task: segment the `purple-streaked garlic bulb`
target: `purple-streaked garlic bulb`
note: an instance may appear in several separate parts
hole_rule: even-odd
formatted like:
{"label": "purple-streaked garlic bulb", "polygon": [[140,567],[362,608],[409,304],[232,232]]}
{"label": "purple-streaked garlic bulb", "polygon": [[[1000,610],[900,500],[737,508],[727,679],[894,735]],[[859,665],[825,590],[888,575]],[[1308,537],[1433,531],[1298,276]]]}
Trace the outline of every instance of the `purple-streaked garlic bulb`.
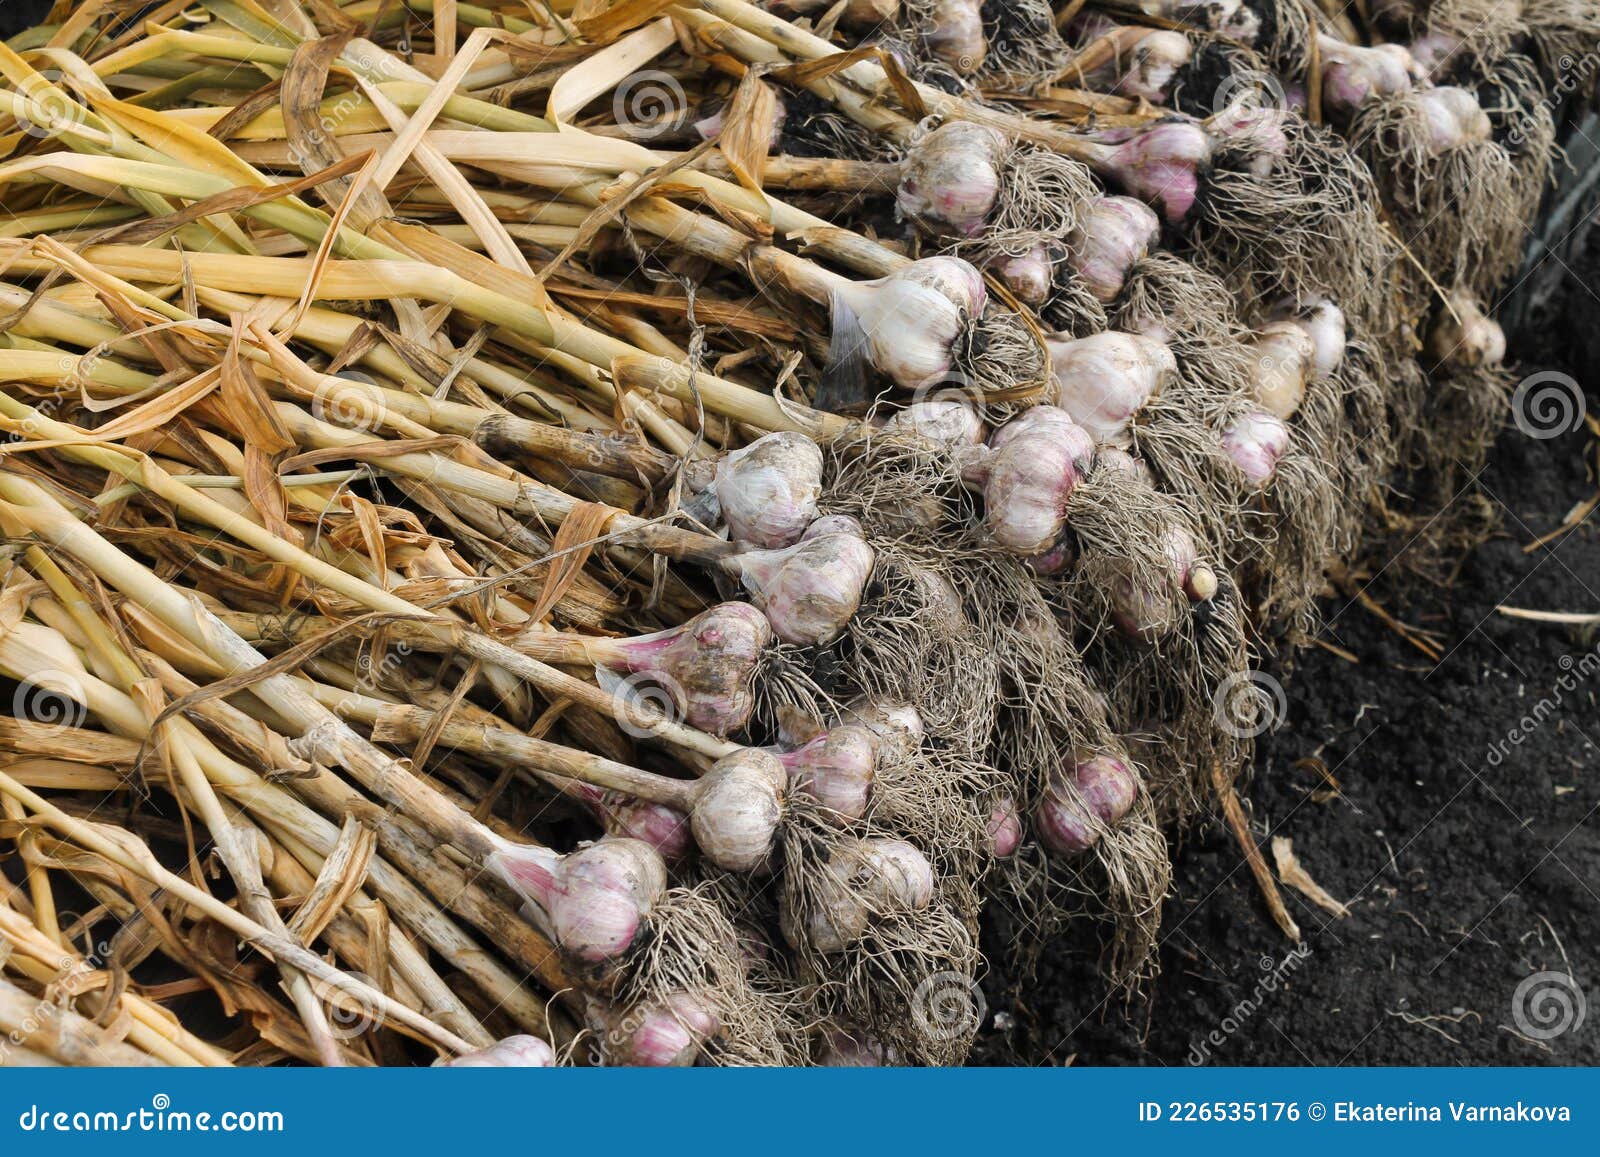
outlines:
{"label": "purple-streaked garlic bulb", "polygon": [[902,163],[896,199],[897,213],[933,232],[969,238],[981,232],[1000,195],[1003,165],[1011,147],[1000,131],[968,121],[955,120],[942,124],[916,141]]}
{"label": "purple-streaked garlic bulb", "polygon": [[1139,780],[1130,765],[1116,756],[1101,754],[1082,759],[1057,773],[1061,779],[1051,784],[1035,812],[1035,827],[1040,840],[1049,851],[1063,855],[1073,855],[1086,851],[1097,843],[1106,828],[1114,827],[1130,810],[1138,796]]}
{"label": "purple-streaked garlic bulb", "polygon": [[1131,439],[1133,420],[1143,406],[1170,382],[1177,372],[1176,358],[1164,343],[1143,335],[1108,331],[1080,339],[1046,338],[1056,390],[1056,404],[1100,443],[1127,445]]}
{"label": "purple-streaked garlic bulb", "polygon": [[1446,86],[1417,92],[1412,99],[1426,120],[1429,132],[1428,141],[1430,155],[1437,156],[1457,147],[1491,140],[1493,133],[1492,123],[1474,93],[1460,87]]}
{"label": "purple-streaked garlic bulb", "polygon": [[554,1051],[550,1044],[539,1037],[522,1034],[508,1037],[485,1048],[450,1059],[436,1062],[435,1067],[475,1068],[554,1067],[556,1063]]}
{"label": "purple-streaked garlic bulb", "polygon": [[1290,436],[1288,428],[1282,420],[1270,413],[1256,411],[1244,415],[1233,422],[1222,435],[1222,444],[1225,451],[1251,486],[1265,487],[1273,478],[1279,461],[1289,448]]}
{"label": "purple-streaked garlic bulb", "polygon": [[761,655],[773,637],[773,628],[760,610],[746,603],[730,602],[717,605],[675,628],[627,640],[606,640],[604,666],[646,676],[673,692],[689,724],[720,736],[744,726],[754,706],[752,683]]}
{"label": "purple-streaked garlic bulb", "polygon": [[1470,368],[1499,366],[1503,361],[1507,350],[1504,330],[1491,318],[1486,315],[1476,299],[1469,294],[1459,291],[1450,295],[1447,308],[1440,310],[1428,334],[1425,351],[1431,365]]}
{"label": "purple-streaked garlic bulb", "polygon": [[1323,99],[1329,108],[1345,112],[1352,112],[1371,98],[1396,95],[1411,90],[1419,70],[1409,51],[1403,46],[1391,43],[1367,47],[1352,45],[1325,34],[1318,34],[1318,46],[1322,61]]}
{"label": "purple-streaked garlic bulb", "polygon": [[1096,456],[1096,465],[1101,471],[1126,475],[1140,485],[1154,487],[1155,477],[1148,464],[1142,459],[1135,456],[1122,447],[1112,446],[1100,446]]}
{"label": "purple-streaked garlic bulb", "polygon": [[815,1062],[818,1067],[875,1067],[896,1066],[902,1063],[899,1052],[863,1030],[852,1030],[839,1026],[828,1026],[821,1030]]}
{"label": "purple-streaked garlic bulb", "polygon": [[1113,618],[1120,629],[1131,637],[1153,642],[1170,633],[1177,624],[1178,607],[1171,596],[1175,587],[1192,603],[1203,602],[1215,595],[1218,587],[1217,576],[1211,568],[1199,561],[1198,548],[1193,536],[1184,528],[1172,524],[1162,531],[1159,541],[1167,562],[1166,572],[1158,577],[1125,572],[1111,579],[1108,590]]}
{"label": "purple-streaked garlic bulb", "polygon": [[991,266],[1007,289],[1021,302],[1036,306],[1044,304],[1049,298],[1054,288],[1054,264],[1049,247],[1042,243],[1033,246],[1024,254],[1013,256],[1002,256]]}
{"label": "purple-streaked garlic bulb", "polygon": [[1064,574],[1070,571],[1076,560],[1076,553],[1072,544],[1064,537],[1056,543],[1052,548],[1041,554],[1027,557],[1024,561],[1035,574],[1046,577]]}
{"label": "purple-streaked garlic bulb", "polygon": [[1293,321],[1268,322],[1256,335],[1251,343],[1253,353],[1250,388],[1251,398],[1266,411],[1284,420],[1292,416],[1303,402],[1308,384],[1313,374],[1317,351],[1315,342],[1307,329]]}
{"label": "purple-streaked garlic bulb", "polygon": [[777,757],[787,771],[790,783],[795,791],[803,793],[843,820],[857,820],[865,815],[874,779],[877,761],[873,736],[864,726],[841,724],[828,729],[793,751],[780,753]]}
{"label": "purple-streaked garlic bulb", "polygon": [[632,798],[573,780],[571,793],[581,800],[606,828],[608,834],[638,840],[654,848],[664,861],[672,863],[682,859],[693,846],[688,817],[681,811],[666,805]]}
{"label": "purple-streaked garlic bulb", "polygon": [[1015,854],[1023,839],[1023,825],[1016,801],[1008,796],[997,801],[992,811],[988,826],[988,841],[990,853],[997,859],[1006,859]]}
{"label": "purple-streaked garlic bulb", "polygon": [[965,401],[950,399],[935,399],[916,402],[895,413],[888,419],[883,428],[884,434],[909,434],[933,443],[951,448],[968,447],[981,444],[986,436],[983,418],[974,407]]}
{"label": "purple-streaked garlic bulb", "polygon": [[667,887],[667,873],[661,857],[649,846],[637,840],[612,837],[562,856],[544,847],[503,841],[486,860],[486,866],[542,913],[557,944],[576,959],[593,965],[615,960],[627,951]]}
{"label": "purple-streaked garlic bulb", "polygon": [[1193,211],[1199,192],[1201,174],[1210,160],[1215,142],[1198,122],[1184,117],[1171,117],[1143,128],[1105,130],[1089,137],[1096,146],[1086,160],[1102,175],[1116,183],[1125,191],[1157,207],[1166,221],[1175,225],[1185,222]]}
{"label": "purple-streaked garlic bulb", "polygon": [[1428,79],[1436,82],[1443,78],[1463,46],[1463,40],[1454,34],[1438,30],[1431,30],[1418,36],[1411,41],[1408,48],[1417,67]]}
{"label": "purple-streaked garlic bulb", "polygon": [[1147,256],[1160,239],[1160,220],[1155,211],[1141,201],[1126,196],[1101,196],[1093,201],[1068,240],[1068,263],[1096,299],[1108,304],[1120,294],[1134,265]]}
{"label": "purple-streaked garlic bulb", "polygon": [[815,441],[802,434],[786,431],[767,434],[746,447],[729,452],[718,461],[713,488],[732,537],[737,542],[768,549],[792,545],[814,519],[822,487],[823,457]]}
{"label": "purple-streaked garlic bulb", "polygon": [[625,1009],[591,998],[587,1018],[604,1062],[611,1066],[654,1067],[686,1067],[695,1064],[704,1044],[720,1030],[717,1019],[703,1000],[690,993],[680,991],[671,993],[659,1000]]}
{"label": "purple-streaked garlic bulb", "polygon": [[925,49],[935,58],[961,75],[970,75],[982,67],[987,54],[987,45],[982,16],[982,0],[933,0],[928,20],[921,37]]}
{"label": "purple-streaked garlic bulb", "polygon": [[[1092,437],[1078,430],[1060,410],[1037,406],[994,434],[989,451],[964,471],[964,476],[981,486],[985,502],[984,528],[995,543],[1003,549],[1026,558],[1045,555],[1055,547],[1063,531],[1072,494],[1092,461]],[[1010,427],[1027,420],[1023,432],[1010,431]],[[1055,418],[1039,413],[1054,410]]]}
{"label": "purple-streaked garlic bulb", "polygon": [[783,798],[789,779],[783,764],[770,753],[745,747],[717,761],[694,785],[694,805],[690,811],[690,828],[703,854],[715,864],[731,871],[750,872],[765,864],[772,851],[783,814]]}
{"label": "purple-streaked garlic bulb", "polygon": [[920,750],[926,731],[923,720],[915,708],[908,704],[863,697],[853,701],[843,709],[842,717],[846,722],[864,728],[870,737],[879,762],[907,759]]}
{"label": "purple-streaked garlic bulb", "polygon": [[777,550],[743,552],[728,562],[770,623],[773,631],[783,641],[805,646],[827,644],[843,633],[858,608],[875,562],[875,552],[858,533],[838,532],[805,538],[794,546]]}
{"label": "purple-streaked garlic bulb", "polygon": [[864,359],[903,388],[913,389],[946,376],[952,368],[954,344],[970,322],[981,315],[988,295],[980,272],[962,259],[938,256],[911,263],[882,278],[861,283],[842,279],[832,288],[830,367],[852,366]]}
{"label": "purple-streaked garlic bulb", "polygon": [[924,910],[932,901],[935,880],[932,866],[917,848],[903,840],[873,836],[844,839],[830,851],[810,885],[816,903],[805,915],[803,929],[792,926],[792,913],[785,913],[785,935],[795,943],[800,936],[820,953],[838,953],[864,937],[874,918],[906,914]]}

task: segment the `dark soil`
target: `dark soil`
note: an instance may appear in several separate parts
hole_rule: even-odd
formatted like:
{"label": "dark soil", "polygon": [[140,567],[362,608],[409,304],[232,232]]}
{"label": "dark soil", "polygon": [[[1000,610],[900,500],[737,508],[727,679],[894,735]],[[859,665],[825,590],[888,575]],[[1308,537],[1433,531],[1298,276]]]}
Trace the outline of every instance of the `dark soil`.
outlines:
{"label": "dark soil", "polygon": [[[1466,559],[1453,586],[1398,595],[1386,572],[1370,589],[1388,611],[1437,638],[1444,656],[1436,663],[1358,603],[1330,602],[1319,639],[1354,655],[1355,663],[1315,645],[1301,654],[1286,680],[1288,707],[1282,726],[1262,737],[1253,780],[1243,787],[1254,833],[1271,861],[1269,837],[1286,837],[1312,877],[1350,909],[1340,920],[1287,888],[1284,900],[1304,932],[1303,959],[1286,960],[1293,945],[1273,926],[1239,848],[1219,821],[1203,822],[1180,840],[1159,952],[1161,973],[1138,1000],[1107,1003],[1091,962],[1063,943],[1027,986],[996,975],[988,984],[991,1018],[976,1059],[987,1063],[1349,1065],[1600,1064],[1600,1011],[1549,1040],[1530,1039],[1512,1009],[1519,982],[1540,971],[1568,973],[1600,1001],[1600,631],[1521,621],[1497,613],[1496,607],[1600,613],[1600,514],[1540,550],[1523,551],[1596,493],[1596,444],[1586,432],[1538,441],[1507,422],[1480,485],[1500,516],[1500,533]],[[1600,299],[1591,291],[1600,260],[1566,271],[1561,305],[1519,341],[1523,372],[1560,368],[1588,387],[1587,412],[1600,415],[1592,367],[1600,364]],[[1535,1031],[1553,1026],[1560,1009],[1529,991],[1523,1002]]]}

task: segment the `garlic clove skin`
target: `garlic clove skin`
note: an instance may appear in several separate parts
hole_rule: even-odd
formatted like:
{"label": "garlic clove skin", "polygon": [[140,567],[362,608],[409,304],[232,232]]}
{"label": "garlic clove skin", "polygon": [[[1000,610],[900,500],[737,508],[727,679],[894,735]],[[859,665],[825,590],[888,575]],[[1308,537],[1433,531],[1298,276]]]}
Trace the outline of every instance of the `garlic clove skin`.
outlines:
{"label": "garlic clove skin", "polygon": [[753,749],[742,749],[717,761],[696,784],[694,806],[690,814],[690,826],[697,845],[709,861],[732,872],[750,872],[766,863],[772,851],[783,814],[783,795],[789,776],[781,763],[772,754]]}
{"label": "garlic clove skin", "polygon": [[1390,43],[1369,47],[1351,45],[1324,34],[1319,34],[1317,43],[1323,62],[1323,98],[1328,108],[1351,113],[1371,98],[1396,95],[1413,89],[1415,77],[1422,71],[1405,46]]}
{"label": "garlic clove skin", "polygon": [[664,861],[673,863],[683,858],[693,845],[687,816],[682,812],[667,806],[636,799],[585,784],[575,784],[576,793],[605,826],[609,835],[636,839],[654,848]]}
{"label": "garlic clove skin", "polygon": [[804,540],[784,550],[744,552],[730,560],[742,584],[767,617],[775,634],[786,642],[804,646],[824,645],[836,639],[848,626],[859,606],[875,562],[875,552],[861,537],[852,533],[829,533]]}
{"label": "garlic clove skin", "polygon": [[862,859],[868,870],[865,889],[875,910],[880,913],[904,913],[924,910],[931,904],[934,891],[934,874],[932,866],[920,850],[905,840],[881,837],[869,837],[860,841]]}
{"label": "garlic clove skin", "polygon": [[1143,335],[1108,331],[1080,339],[1046,338],[1056,392],[1055,403],[1099,443],[1126,447],[1131,441],[1133,420],[1141,408],[1177,376],[1176,358],[1164,343]]}
{"label": "garlic clove skin", "polygon": [[[1284,129],[1284,112],[1276,107],[1258,107],[1242,96],[1227,108],[1207,120],[1206,126],[1216,140],[1229,142],[1238,154],[1243,154],[1243,167],[1257,177],[1266,178],[1288,157],[1289,141]],[[1232,163],[1239,164],[1240,158]]]}
{"label": "garlic clove skin", "polygon": [[1250,484],[1257,487],[1265,487],[1274,477],[1278,462],[1288,450],[1290,438],[1287,426],[1274,414],[1258,411],[1243,415],[1223,433],[1222,444],[1225,451]]}
{"label": "garlic clove skin", "polygon": [[1447,73],[1463,46],[1462,40],[1455,35],[1437,30],[1429,30],[1414,38],[1407,46],[1416,65],[1428,79],[1437,82]]}
{"label": "garlic clove skin", "polygon": [[815,519],[807,528],[801,537],[801,541],[807,541],[833,534],[847,534],[864,539],[864,531],[859,521],[850,515],[834,514]]}
{"label": "garlic clove skin", "polygon": [[933,0],[928,29],[921,35],[924,46],[931,55],[962,76],[970,75],[981,68],[987,56],[987,41],[984,31],[980,0]]}
{"label": "garlic clove skin", "polygon": [[1036,812],[1035,823],[1040,840],[1049,851],[1063,855],[1075,855],[1086,851],[1099,841],[1105,828],[1114,827],[1130,810],[1139,795],[1139,781],[1131,767],[1123,759],[1103,754],[1083,759],[1062,773],[1076,793],[1059,781],[1048,789]]}
{"label": "garlic clove skin", "polygon": [[1147,463],[1131,454],[1122,447],[1106,445],[1099,447],[1094,461],[1096,466],[1101,472],[1124,475],[1137,485],[1155,486],[1155,477]]}
{"label": "garlic clove skin", "polygon": [[927,133],[913,145],[902,164],[896,199],[897,214],[934,233],[970,237],[981,233],[1000,195],[1003,163],[1011,147],[1004,136],[993,128],[966,121],[949,121]]}
{"label": "garlic clove skin", "polygon": [[988,825],[989,852],[997,859],[1006,859],[1015,854],[1023,839],[1023,823],[1015,801],[1012,797],[1004,797],[995,804]]}
{"label": "garlic clove skin", "polygon": [[973,406],[964,401],[937,399],[916,402],[893,414],[883,426],[883,434],[914,436],[938,445],[956,448],[980,444],[986,435],[982,417]]}
{"label": "garlic clove skin", "polygon": [[988,458],[986,479],[983,485],[985,509],[983,527],[995,544],[1010,553],[1026,557],[1046,556],[1057,544],[1066,523],[1066,511],[1081,476],[1072,451],[1049,433],[1038,432],[1014,437]]}
{"label": "garlic clove skin", "polygon": [[450,1059],[435,1062],[435,1067],[474,1068],[554,1067],[556,1063],[554,1051],[549,1043],[540,1038],[525,1034],[508,1037],[485,1048]]}
{"label": "garlic clove skin", "polygon": [[766,435],[746,447],[729,452],[718,461],[713,486],[733,540],[766,549],[787,546],[798,540],[815,515],[822,488],[823,457],[814,440],[795,432],[779,432]]}
{"label": "garlic clove skin", "polygon": [[1311,380],[1323,380],[1335,374],[1345,359],[1348,342],[1348,327],[1345,312],[1327,299],[1317,298],[1312,300],[1307,308],[1291,310],[1282,320],[1292,321],[1303,329],[1312,340],[1314,348],[1311,369]]}
{"label": "garlic clove skin", "polygon": [[1026,410],[994,433],[990,440],[990,446],[996,450],[1004,448],[1013,439],[1029,435],[1044,434],[1056,438],[1064,446],[1080,473],[1086,473],[1095,460],[1096,446],[1090,433],[1075,422],[1069,413],[1059,407],[1048,405],[1037,405]]}
{"label": "garlic clove skin", "polygon": [[1068,240],[1068,264],[1098,301],[1109,304],[1120,294],[1134,265],[1148,255],[1158,242],[1161,225],[1156,212],[1140,200],[1123,196],[1102,196],[1093,202]]}
{"label": "garlic clove skin", "polygon": [[876,769],[876,747],[872,733],[861,725],[842,724],[834,726],[793,751],[777,756],[787,771],[794,790],[804,793],[826,809],[836,814],[841,822],[859,819],[866,814]]}
{"label": "garlic clove skin", "polygon": [[1296,412],[1304,399],[1308,383],[1313,373],[1317,350],[1315,341],[1303,326],[1291,321],[1270,322],[1258,332],[1252,344],[1254,356],[1250,394],[1263,410],[1285,420]]}

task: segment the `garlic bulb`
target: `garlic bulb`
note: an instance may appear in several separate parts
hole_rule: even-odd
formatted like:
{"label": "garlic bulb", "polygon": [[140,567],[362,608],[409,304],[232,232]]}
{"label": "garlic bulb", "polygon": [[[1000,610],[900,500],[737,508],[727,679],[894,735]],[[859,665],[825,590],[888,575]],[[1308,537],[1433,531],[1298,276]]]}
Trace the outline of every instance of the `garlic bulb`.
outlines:
{"label": "garlic bulb", "polygon": [[1095,461],[1097,467],[1101,472],[1125,475],[1136,484],[1151,487],[1155,486],[1155,477],[1148,464],[1121,447],[1106,445],[1098,448]]}
{"label": "garlic bulb", "polygon": [[1115,94],[1146,100],[1155,105],[1166,104],[1169,90],[1178,71],[1191,62],[1192,52],[1189,38],[1180,32],[1165,30],[1153,30],[1140,39],[1126,59],[1116,63],[1117,74],[1112,90]]}
{"label": "garlic bulb", "polygon": [[1187,118],[1172,117],[1139,129],[1113,129],[1094,134],[1092,139],[1101,146],[1087,159],[1104,175],[1118,183],[1124,190],[1159,208],[1165,220],[1176,225],[1189,218],[1198,196],[1201,171],[1211,158],[1214,141],[1199,123]]}
{"label": "garlic bulb", "polygon": [[660,1000],[623,1009],[592,997],[589,1002],[587,1020],[606,1065],[641,1067],[686,1067],[694,1064],[704,1043],[719,1031],[717,1019],[702,999],[678,990]]}
{"label": "garlic bulb", "polygon": [[932,0],[929,23],[922,33],[923,44],[931,55],[961,75],[970,75],[982,67],[987,54],[987,40],[984,32],[981,0]]}
{"label": "garlic bulb", "polygon": [[474,1068],[553,1067],[556,1063],[554,1051],[549,1043],[542,1039],[531,1035],[514,1035],[499,1041],[485,1048],[450,1059],[435,1062],[435,1067]]}
{"label": "garlic bulb", "polygon": [[903,1064],[899,1052],[863,1031],[853,1031],[837,1026],[823,1028],[820,1034],[820,1043],[815,1060],[817,1067],[872,1067],[897,1066]]}
{"label": "garlic bulb", "polygon": [[814,901],[801,922],[787,906],[780,914],[785,936],[793,943],[805,942],[821,953],[839,953],[865,936],[874,918],[911,913],[925,909],[933,900],[934,871],[924,855],[904,840],[881,837],[853,837],[842,839],[819,868],[809,888]]}
{"label": "garlic bulb", "polygon": [[537,845],[516,844],[502,840],[485,862],[487,867],[543,914],[558,945],[581,962],[596,964],[617,959],[632,945],[647,916],[666,890],[668,873],[658,853],[638,840],[610,837],[562,856]]}
{"label": "garlic bulb", "polygon": [[1251,485],[1264,487],[1273,478],[1278,462],[1288,450],[1290,435],[1285,423],[1273,414],[1257,411],[1245,415],[1235,421],[1223,434],[1222,444],[1225,451]]}
{"label": "garlic bulb", "polygon": [[687,818],[682,811],[666,805],[632,798],[573,780],[570,791],[585,803],[593,814],[605,825],[608,834],[639,840],[653,848],[668,864],[682,859],[693,845]]}
{"label": "garlic bulb", "polygon": [[1506,339],[1502,328],[1491,318],[1486,315],[1476,299],[1466,292],[1458,291],[1450,295],[1447,308],[1440,310],[1427,336],[1425,351],[1432,365],[1447,365],[1465,368],[1494,367],[1502,364],[1506,351]]}
{"label": "garlic bulb", "polygon": [[1020,845],[1023,835],[1023,825],[1015,800],[1009,796],[999,799],[992,811],[988,827],[989,850],[996,859],[1004,859],[1014,855]]}
{"label": "garlic bulb", "polygon": [[1075,855],[1087,850],[1099,841],[1105,829],[1116,825],[1130,810],[1138,795],[1139,782],[1131,767],[1119,757],[1101,754],[1080,760],[1060,773],[1061,777],[1049,787],[1035,814],[1035,824],[1040,840],[1050,851],[1064,855]]}
{"label": "garlic bulb", "polygon": [[1408,50],[1399,44],[1385,44],[1368,47],[1355,46],[1325,34],[1319,34],[1317,42],[1323,66],[1323,98],[1329,108],[1347,112],[1354,111],[1371,98],[1396,95],[1411,90],[1420,70]]}
{"label": "garlic bulb", "polygon": [[872,740],[875,753],[880,760],[898,760],[908,758],[920,749],[925,733],[924,723],[916,709],[908,704],[885,701],[863,697],[855,700],[844,708],[841,718],[865,729]]}
{"label": "garlic bulb", "polygon": [[1206,121],[1206,126],[1215,140],[1231,144],[1236,155],[1232,162],[1236,166],[1243,162],[1243,168],[1258,177],[1265,178],[1289,155],[1289,141],[1284,129],[1285,116],[1282,110],[1274,106],[1259,107],[1251,96],[1243,96]]}
{"label": "garlic bulb", "polygon": [[1292,319],[1305,330],[1312,340],[1315,350],[1312,365],[1312,380],[1324,379],[1335,373],[1343,362],[1348,342],[1348,330],[1346,317],[1342,309],[1326,299],[1317,298],[1312,301],[1308,309]]}
{"label": "garlic bulb", "polygon": [[855,533],[828,533],[779,550],[745,552],[730,559],[728,563],[754,601],[766,615],[774,633],[784,641],[800,645],[821,645],[832,641],[844,631],[857,610],[875,562],[875,551]]}
{"label": "garlic bulb", "polygon": [[981,232],[1000,195],[1003,165],[1010,149],[1007,139],[996,129],[957,119],[942,124],[915,142],[902,163],[896,199],[897,213],[932,231],[968,238]]}
{"label": "garlic bulb", "polygon": [[[1147,0],[1144,7],[1149,14],[1166,16],[1170,19],[1193,24],[1246,45],[1255,45],[1261,30],[1261,16],[1244,0]],[[1161,9],[1152,13],[1151,8]]]}
{"label": "garlic bulb", "polygon": [[1313,371],[1317,351],[1315,342],[1305,328],[1292,321],[1276,321],[1263,326],[1252,342],[1253,356],[1250,395],[1264,410],[1282,419],[1288,419],[1302,404]]}
{"label": "garlic bulb", "polygon": [[[994,434],[988,452],[971,463],[963,475],[982,486],[985,503],[984,527],[993,541],[1004,550],[1025,557],[1046,555],[1055,547],[1066,524],[1066,514],[1071,496],[1092,457],[1092,439],[1061,411],[1051,407],[1035,407]],[[1021,422],[1021,430],[1011,430]]]}
{"label": "garlic bulb", "polygon": [[833,514],[817,518],[807,527],[801,537],[801,541],[808,541],[834,534],[847,534],[864,539],[864,531],[859,521],[852,516],[841,514]]}
{"label": "garlic bulb", "polygon": [[793,789],[812,798],[843,821],[859,819],[865,815],[876,769],[876,747],[872,734],[864,726],[841,724],[828,729],[793,751],[780,753],[777,757],[787,771]]}
{"label": "garlic bulb", "polygon": [[883,428],[884,434],[902,434],[915,436],[938,445],[954,448],[981,444],[985,435],[983,419],[973,406],[964,401],[936,399],[916,402],[895,413],[888,419]]}
{"label": "garlic bulb", "polygon": [[823,457],[815,441],[800,433],[786,431],[767,434],[746,447],[731,451],[718,460],[713,487],[733,540],[763,548],[784,547],[796,541],[814,518],[822,487]]}
{"label": "garlic bulb", "polygon": [[1159,241],[1160,220],[1155,212],[1142,202],[1130,197],[1102,196],[1092,202],[1068,241],[1068,263],[1096,299],[1104,303],[1112,302],[1122,290],[1134,264],[1146,257]]}
{"label": "garlic bulb", "polygon": [[1462,40],[1453,34],[1433,29],[1414,38],[1408,47],[1415,64],[1428,79],[1437,82],[1443,78],[1463,46]]}
{"label": "garlic bulb", "polygon": [[1107,331],[1083,339],[1047,338],[1056,392],[1055,403],[1100,443],[1125,446],[1131,441],[1133,420],[1141,408],[1170,382],[1177,372],[1176,359],[1166,344],[1143,335]]}
{"label": "garlic bulb", "polygon": [[951,372],[954,342],[982,312],[987,297],[981,274],[968,263],[957,258],[937,257],[914,262],[883,278],[865,282],[838,281],[831,294],[831,334],[827,375],[837,383],[828,387],[829,392],[847,398],[864,397],[865,366],[870,364],[903,388],[912,389],[939,379]]}
{"label": "garlic bulb", "polygon": [[1413,99],[1425,118],[1429,131],[1428,142],[1430,154],[1435,156],[1467,144],[1487,142],[1493,138],[1492,123],[1474,94],[1463,88],[1447,86],[1417,92]]}
{"label": "garlic bulb", "polygon": [[1043,243],[1035,245],[1022,255],[1002,257],[994,266],[996,272],[1009,291],[1021,302],[1036,306],[1044,304],[1049,298],[1054,288],[1054,265],[1048,248]]}
{"label": "garlic bulb", "polygon": [[653,678],[673,693],[690,725],[724,736],[746,723],[755,702],[751,686],[757,664],[774,633],[766,617],[756,608],[744,603],[728,602],[709,609],[679,627],[627,640],[606,640],[609,665]]}
{"label": "garlic bulb", "polygon": [[773,848],[783,811],[783,797],[789,775],[781,762],[769,753],[746,747],[718,760],[697,782],[689,821],[697,844],[711,862],[730,871],[750,872],[765,864]]}

